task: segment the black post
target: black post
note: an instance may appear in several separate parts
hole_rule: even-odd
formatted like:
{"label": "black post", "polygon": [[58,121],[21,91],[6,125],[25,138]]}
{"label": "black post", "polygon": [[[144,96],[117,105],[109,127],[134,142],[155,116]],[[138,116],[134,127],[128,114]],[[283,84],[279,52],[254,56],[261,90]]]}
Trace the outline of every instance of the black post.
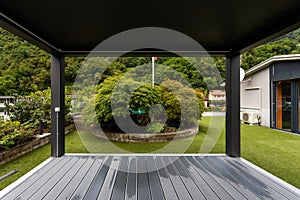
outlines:
{"label": "black post", "polygon": [[232,56],[232,55],[226,57],[226,105],[227,103],[226,110],[226,155],[233,157],[240,157],[240,54]]}
{"label": "black post", "polygon": [[51,157],[59,157],[65,154],[65,128],[64,124],[65,118],[64,114],[65,108],[65,102],[64,79],[64,67],[65,69],[64,57],[53,55],[51,57]]}

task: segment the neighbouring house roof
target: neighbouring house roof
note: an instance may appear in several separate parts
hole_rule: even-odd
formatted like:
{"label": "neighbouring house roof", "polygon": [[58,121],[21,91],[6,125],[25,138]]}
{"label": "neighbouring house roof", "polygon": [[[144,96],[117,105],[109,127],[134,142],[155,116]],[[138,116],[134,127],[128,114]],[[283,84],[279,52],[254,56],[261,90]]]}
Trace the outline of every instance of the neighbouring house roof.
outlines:
{"label": "neighbouring house roof", "polygon": [[225,95],[226,94],[225,90],[212,90],[208,92],[210,93],[208,94],[213,95]]}
{"label": "neighbouring house roof", "polygon": [[287,61],[291,61],[300,60],[300,54],[288,54],[290,55],[286,55],[274,56],[262,62],[246,71],[245,76],[248,76],[253,74],[261,70],[266,68],[271,64],[275,62]]}
{"label": "neighbouring house roof", "polygon": [[16,98],[14,96],[0,96],[0,99],[9,99]]}

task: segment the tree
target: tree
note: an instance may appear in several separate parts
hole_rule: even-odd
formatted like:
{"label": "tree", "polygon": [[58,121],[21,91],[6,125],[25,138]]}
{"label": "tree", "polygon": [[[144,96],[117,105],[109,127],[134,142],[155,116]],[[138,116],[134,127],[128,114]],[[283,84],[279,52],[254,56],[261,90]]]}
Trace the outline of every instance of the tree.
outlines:
{"label": "tree", "polygon": [[122,79],[119,75],[118,77],[109,77],[104,82],[97,86],[96,92],[94,98],[86,100],[86,106],[83,110],[84,119],[87,124],[94,125],[98,122],[100,123],[102,127],[116,130],[117,125],[114,117],[119,117],[126,119],[129,115],[130,112],[139,110],[149,115],[151,108],[159,103],[163,106],[166,113],[166,120],[165,125],[179,128],[187,128],[196,125],[199,118],[203,110],[203,100],[202,96],[197,96],[194,94],[194,90],[183,85],[177,81],[166,80],[159,85],[152,86],[150,83],[140,82],[127,78]]}
{"label": "tree", "polygon": [[[47,89],[51,85],[50,68],[50,54],[44,51],[24,40],[16,36],[1,28],[0,29],[0,83],[1,81],[0,90],[0,95],[27,95],[31,93]],[[75,58],[66,58],[65,77],[66,85],[72,85],[76,77],[78,70],[82,64],[83,58],[77,57]]]}
{"label": "tree", "polygon": [[[16,95],[14,105],[6,104],[6,108],[8,112],[10,117],[10,121],[15,122],[19,122],[22,124],[27,124],[32,127],[37,128],[41,121],[46,129],[50,129],[51,121],[51,115],[50,111],[51,103],[51,91],[49,88],[46,90],[40,91],[33,93],[33,92],[26,96],[17,96]],[[65,106],[66,104],[65,111],[66,121],[70,120],[71,104],[71,97],[67,96],[65,100]]]}
{"label": "tree", "polygon": [[295,54],[300,53],[300,48],[299,44],[300,38],[300,29],[296,30],[276,39],[276,40],[273,41],[255,48],[249,51],[242,54],[242,60],[241,67],[246,70],[273,56],[280,55]]}

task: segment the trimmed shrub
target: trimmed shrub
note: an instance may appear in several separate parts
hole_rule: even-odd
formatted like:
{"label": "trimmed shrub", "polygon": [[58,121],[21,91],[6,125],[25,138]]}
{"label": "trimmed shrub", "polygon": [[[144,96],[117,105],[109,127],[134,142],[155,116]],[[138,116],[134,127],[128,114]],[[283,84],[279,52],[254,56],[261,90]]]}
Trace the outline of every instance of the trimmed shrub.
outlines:
{"label": "trimmed shrub", "polygon": [[[131,111],[136,111],[140,110],[149,115],[150,108],[158,104],[162,105],[165,111],[166,117],[166,122],[162,122],[169,127],[184,128],[190,128],[197,125],[198,120],[202,114],[204,105],[202,96],[194,93],[194,90],[183,85],[180,82],[172,80],[166,80],[159,85],[152,86],[151,84],[135,81],[132,79],[121,79],[120,76],[108,77],[104,82],[98,85],[95,92],[94,98],[87,101],[86,106],[83,110],[83,118],[86,123],[90,125],[95,125],[100,123],[102,127],[114,130],[119,130],[114,120],[114,116],[120,117],[125,119],[129,115]],[[146,120],[137,125],[143,126],[147,126],[150,122],[150,117],[144,117]],[[137,122],[138,114],[131,114],[131,117],[136,124]],[[147,130],[158,129],[156,125],[153,125]],[[112,112],[112,101],[114,105],[114,108]],[[159,120],[158,123],[162,123]]]}
{"label": "trimmed shrub", "polygon": [[8,122],[0,121],[0,151],[6,150],[10,148],[26,142],[32,139],[38,130],[33,128],[27,123],[21,124],[21,123],[17,121],[13,122]]}

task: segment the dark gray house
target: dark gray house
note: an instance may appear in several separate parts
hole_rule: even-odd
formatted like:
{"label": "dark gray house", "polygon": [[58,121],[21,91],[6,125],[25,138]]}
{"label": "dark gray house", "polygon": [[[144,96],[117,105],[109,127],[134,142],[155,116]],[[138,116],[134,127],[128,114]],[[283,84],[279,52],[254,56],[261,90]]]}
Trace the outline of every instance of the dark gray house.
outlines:
{"label": "dark gray house", "polygon": [[275,56],[253,67],[247,71],[244,79],[241,83],[241,120],[251,123],[255,123],[258,115],[261,115],[261,124],[273,128],[299,133],[300,129],[300,108],[299,104],[300,86],[300,54],[295,54],[293,55],[289,55]]}

